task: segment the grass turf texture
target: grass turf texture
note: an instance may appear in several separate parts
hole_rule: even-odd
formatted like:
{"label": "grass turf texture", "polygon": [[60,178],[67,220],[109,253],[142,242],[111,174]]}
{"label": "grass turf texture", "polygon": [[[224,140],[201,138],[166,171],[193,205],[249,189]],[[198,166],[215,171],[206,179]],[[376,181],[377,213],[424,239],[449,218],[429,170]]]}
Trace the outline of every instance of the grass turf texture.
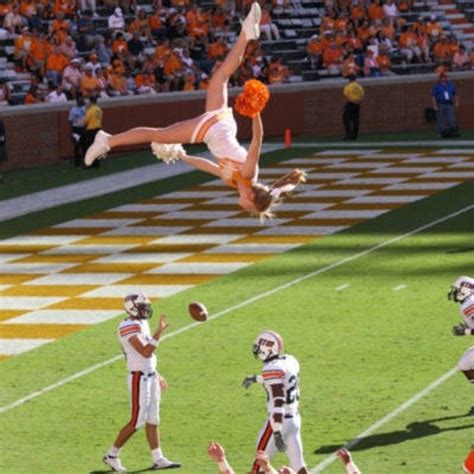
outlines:
{"label": "grass turf texture", "polygon": [[[459,321],[459,308],[444,297],[450,284],[458,275],[472,273],[472,237],[474,214],[472,210],[432,228],[343,265],[164,341],[158,350],[160,371],[168,380],[170,387],[162,402],[162,441],[165,454],[184,463],[181,473],[204,474],[217,472],[205,453],[208,440],[220,440],[237,472],[248,472],[258,432],[266,416],[264,391],[256,385],[246,392],[239,386],[243,377],[261,369],[249,352],[254,338],[262,329],[273,328],[283,335],[288,352],[297,356],[301,364],[303,436],[307,466],[315,466],[337,447],[358,434],[453,367],[471,341],[451,336],[450,327]],[[100,460],[129,415],[124,363],[120,360],[1,415],[1,473],[74,473],[106,471]],[[189,301],[202,300],[213,314],[298,277],[355,254],[457,210],[474,201],[472,186],[467,183],[350,229],[270,259],[200,287],[161,301],[155,311],[168,313],[173,331],[191,323],[185,307]],[[353,449],[358,463],[364,473],[457,473],[472,439],[474,417],[466,415],[472,404],[472,388],[460,373]],[[54,343],[1,363],[1,406],[120,353],[115,334],[117,319],[64,338]],[[151,463],[142,431],[128,443],[121,458],[130,471],[144,469]],[[325,472],[342,473],[341,465],[331,465]],[[334,288],[347,283],[352,286],[338,294]],[[407,285],[405,289],[395,293],[394,286]],[[279,454],[275,466],[286,459]]]}

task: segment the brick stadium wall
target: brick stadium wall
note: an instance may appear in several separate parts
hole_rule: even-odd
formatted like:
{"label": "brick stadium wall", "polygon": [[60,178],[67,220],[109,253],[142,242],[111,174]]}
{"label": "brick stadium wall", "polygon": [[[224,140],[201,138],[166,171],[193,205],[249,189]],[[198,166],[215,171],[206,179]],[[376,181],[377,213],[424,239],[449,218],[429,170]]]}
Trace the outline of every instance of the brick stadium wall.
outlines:
{"label": "brick stadium wall", "polygon": [[[0,113],[0,117],[5,125],[8,161],[0,163],[2,170],[46,165],[71,156],[72,152],[67,118],[70,105],[22,106],[6,109]],[[291,128],[295,136],[302,134],[327,135],[342,135],[342,113],[344,102],[341,91],[345,81],[335,81],[327,83],[312,83],[276,86],[272,88],[272,96],[263,116],[266,136],[282,136],[285,128]],[[437,76],[417,76],[387,78],[383,80],[369,79],[362,81],[366,94],[361,113],[361,132],[415,131],[433,129],[433,125],[424,122],[424,109],[431,106],[430,90]],[[104,127],[107,131],[114,133],[136,126],[166,126],[173,122],[198,115],[204,110],[204,94],[200,92],[165,94],[152,97],[135,97],[104,101],[102,105],[105,114]],[[458,118],[461,129],[474,129],[474,72],[451,74],[456,85],[461,105],[458,111]],[[250,120],[238,116],[239,138],[248,139],[251,133]]]}

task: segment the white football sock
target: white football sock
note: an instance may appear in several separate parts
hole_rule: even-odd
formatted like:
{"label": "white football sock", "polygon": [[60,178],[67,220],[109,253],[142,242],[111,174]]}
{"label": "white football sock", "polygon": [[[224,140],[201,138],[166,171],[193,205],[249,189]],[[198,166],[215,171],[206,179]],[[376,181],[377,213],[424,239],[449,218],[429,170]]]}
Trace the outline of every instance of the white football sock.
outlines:
{"label": "white football sock", "polygon": [[120,453],[121,449],[114,446],[113,446],[109,449],[108,454],[109,456],[114,457],[118,457]]}
{"label": "white football sock", "polygon": [[161,448],[158,447],[158,448],[152,450],[152,458],[154,462],[164,457],[162,453]]}

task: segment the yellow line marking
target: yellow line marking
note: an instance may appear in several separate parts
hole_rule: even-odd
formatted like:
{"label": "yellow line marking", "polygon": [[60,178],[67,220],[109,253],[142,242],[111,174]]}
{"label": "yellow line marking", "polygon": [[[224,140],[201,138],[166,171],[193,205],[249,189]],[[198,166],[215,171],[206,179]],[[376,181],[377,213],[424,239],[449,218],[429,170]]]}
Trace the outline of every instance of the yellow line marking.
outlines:
{"label": "yellow line marking", "polygon": [[115,310],[119,310],[123,309],[123,298],[70,298],[72,299],[65,300],[49,306],[48,305],[47,309],[79,309]]}
{"label": "yellow line marking", "polygon": [[0,310],[0,321],[5,321],[22,315],[28,312],[28,310]]}
{"label": "yellow line marking", "polygon": [[48,339],[61,337],[85,328],[88,325],[72,324],[0,324],[0,338],[4,338],[13,339],[17,338],[30,339],[39,339],[44,338]]}
{"label": "yellow line marking", "polygon": [[31,297],[38,296],[49,296],[74,297],[92,290],[98,286],[96,285],[84,285],[80,286],[66,285],[16,285],[18,286],[11,287],[5,290],[2,294],[4,296],[27,296]]}

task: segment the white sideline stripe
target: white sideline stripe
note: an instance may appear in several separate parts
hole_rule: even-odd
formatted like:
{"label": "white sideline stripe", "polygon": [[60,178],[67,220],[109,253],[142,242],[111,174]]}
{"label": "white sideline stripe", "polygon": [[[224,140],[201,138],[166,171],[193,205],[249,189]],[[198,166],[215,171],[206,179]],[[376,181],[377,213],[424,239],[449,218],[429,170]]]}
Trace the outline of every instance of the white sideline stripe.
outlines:
{"label": "white sideline stripe", "polygon": [[[342,259],[327,266],[314,271],[248,299],[242,302],[221,311],[208,318],[210,320],[216,319],[230,312],[234,311],[286,289],[308,279],[370,254],[384,247],[444,222],[468,211],[474,209],[474,204],[472,204],[410,231],[387,240],[365,250],[348,257]],[[3,413],[21,405],[35,398],[62,386],[74,380],[90,373],[98,369],[109,365],[123,357],[121,354],[110,359],[67,377],[55,383],[21,398],[10,404],[0,407],[0,413]],[[200,325],[199,321],[183,327],[164,336],[162,340],[174,337],[195,327]]]}
{"label": "white sideline stripe", "polygon": [[350,287],[352,285],[348,284],[343,284],[336,288],[336,292],[337,291],[339,292],[344,290]]}
{"label": "white sideline stripe", "polygon": [[406,288],[408,286],[406,285],[403,284],[399,285],[393,288],[393,291],[399,291]]}
{"label": "white sideline stripe", "polygon": [[[397,416],[405,411],[421,399],[445,382],[456,373],[457,373],[458,369],[454,367],[408,400],[380,419],[343,446],[346,449],[350,450],[366,437],[370,435]],[[333,453],[320,463],[311,469],[308,473],[313,474],[321,472],[336,460],[337,456]]]}

